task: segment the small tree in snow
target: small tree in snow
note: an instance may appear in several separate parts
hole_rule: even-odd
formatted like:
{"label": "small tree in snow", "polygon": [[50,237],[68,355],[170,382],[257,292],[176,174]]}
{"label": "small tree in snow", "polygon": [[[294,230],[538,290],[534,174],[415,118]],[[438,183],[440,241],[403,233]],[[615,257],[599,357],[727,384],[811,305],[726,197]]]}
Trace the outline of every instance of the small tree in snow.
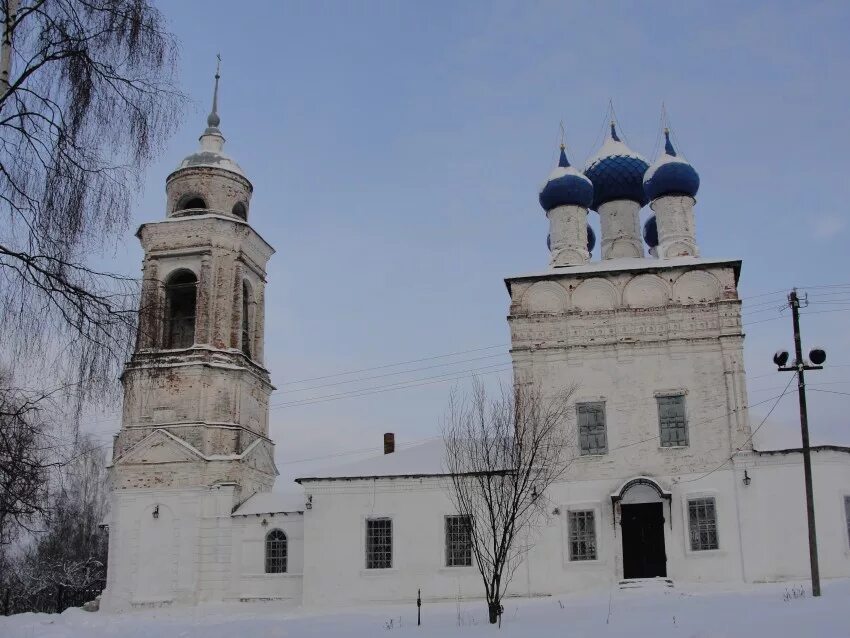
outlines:
{"label": "small tree in snow", "polygon": [[575,388],[567,388],[551,396],[544,396],[538,387],[519,384],[512,388],[502,387],[498,396],[490,397],[479,380],[475,380],[470,397],[460,397],[453,391],[443,424],[446,469],[450,476],[450,493],[459,515],[464,516],[469,528],[471,551],[483,580],[490,623],[496,623],[500,614],[502,598],[519,564],[532,545],[533,528],[547,512],[545,490],[562,477],[574,458],[575,430],[572,425],[570,403]]}

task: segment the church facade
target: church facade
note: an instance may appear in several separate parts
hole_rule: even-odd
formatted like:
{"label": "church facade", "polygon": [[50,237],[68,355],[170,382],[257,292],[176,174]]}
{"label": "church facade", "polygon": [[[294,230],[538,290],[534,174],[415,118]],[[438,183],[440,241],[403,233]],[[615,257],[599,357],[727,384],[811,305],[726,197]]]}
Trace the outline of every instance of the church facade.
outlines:
{"label": "church facade", "polygon": [[[510,584],[512,595],[540,595],[612,586],[623,579],[666,578],[672,582],[754,582],[808,578],[807,534],[800,450],[754,451],[744,369],[738,260],[705,258],[699,255],[693,214],[700,177],[669,142],[652,167],[620,140],[613,122],[608,139],[582,172],[571,166],[564,151],[539,196],[550,223],[548,269],[506,279],[514,379],[551,392],[578,383],[574,397],[577,434],[568,473],[547,493],[547,514],[525,539],[533,545]],[[110,465],[109,572],[102,605],[107,610],[213,601],[265,600],[313,606],[416,600],[449,600],[482,596],[482,585],[449,495],[441,441],[395,451],[393,435],[385,438],[385,455],[300,478],[298,496],[275,494],[274,445],[268,435],[268,400],[273,387],[263,363],[265,267],[274,250],[250,227],[252,183],[226,153],[215,99],[200,145],[168,178],[166,219],[142,225],[137,234],[144,249],[142,309],[137,347],[122,376],[126,399]],[[822,577],[850,577],[850,449],[823,445],[812,452]],[[601,260],[589,260],[596,239],[586,221],[590,210],[600,215]],[[648,204],[654,213],[641,232],[638,213]]]}

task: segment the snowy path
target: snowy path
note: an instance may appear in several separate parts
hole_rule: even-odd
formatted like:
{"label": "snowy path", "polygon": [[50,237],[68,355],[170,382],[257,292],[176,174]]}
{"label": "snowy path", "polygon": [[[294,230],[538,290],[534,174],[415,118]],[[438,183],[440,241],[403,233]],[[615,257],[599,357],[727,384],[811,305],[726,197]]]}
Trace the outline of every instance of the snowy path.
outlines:
{"label": "snowy path", "polygon": [[850,580],[826,581],[822,598],[804,597],[785,601],[786,585],[775,584],[747,586],[732,590],[706,586],[682,586],[672,589],[631,590],[535,599],[511,599],[506,602],[502,631],[497,633],[486,624],[484,605],[480,602],[463,603],[460,608],[454,603],[424,604],[422,628],[416,628],[416,605],[371,607],[322,615],[299,610],[276,610],[274,604],[208,605],[198,608],[139,611],[115,616],[72,609],[60,615],[28,614],[0,619],[1,638],[249,638],[345,636],[355,638],[414,636],[446,638],[489,635],[520,638],[559,637],[686,638],[759,637],[782,638],[850,638]]}

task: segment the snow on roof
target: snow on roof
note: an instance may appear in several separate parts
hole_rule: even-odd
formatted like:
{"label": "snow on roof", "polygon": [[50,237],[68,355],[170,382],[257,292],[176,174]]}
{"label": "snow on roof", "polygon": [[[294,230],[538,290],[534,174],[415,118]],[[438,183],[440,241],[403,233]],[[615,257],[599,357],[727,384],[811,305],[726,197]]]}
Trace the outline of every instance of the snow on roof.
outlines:
{"label": "snow on roof", "polygon": [[685,266],[707,266],[712,265],[735,264],[740,267],[740,259],[711,259],[686,256],[667,259],[641,258],[621,258],[589,262],[582,265],[557,267],[534,273],[518,275],[506,278],[505,282],[509,286],[512,281],[526,278],[549,277],[553,275],[565,275],[619,271],[650,270],[668,267]]}
{"label": "snow on roof", "polygon": [[303,493],[295,492],[280,493],[276,492],[259,492],[250,497],[244,502],[233,512],[232,516],[278,513],[290,513],[303,512],[305,504],[305,497]]}
{"label": "snow on roof", "polygon": [[445,450],[442,437],[388,454],[378,456],[317,471],[311,477],[299,477],[295,482],[322,480],[334,480],[364,478],[387,477],[433,476],[446,474],[444,467]]}
{"label": "snow on roof", "polygon": [[618,139],[614,139],[608,136],[596,154],[587,160],[585,167],[587,170],[597,162],[609,157],[616,156],[629,157],[645,161],[643,157],[629,148],[625,143]]}

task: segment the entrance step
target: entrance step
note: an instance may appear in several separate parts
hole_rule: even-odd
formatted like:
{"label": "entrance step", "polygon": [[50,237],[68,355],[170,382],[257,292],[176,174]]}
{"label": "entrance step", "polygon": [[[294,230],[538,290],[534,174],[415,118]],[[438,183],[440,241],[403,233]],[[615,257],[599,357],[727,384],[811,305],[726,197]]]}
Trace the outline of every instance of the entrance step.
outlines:
{"label": "entrance step", "polygon": [[618,585],[619,589],[648,589],[652,590],[656,589],[673,588],[674,584],[671,579],[662,577],[657,577],[653,578],[627,579],[619,581]]}

